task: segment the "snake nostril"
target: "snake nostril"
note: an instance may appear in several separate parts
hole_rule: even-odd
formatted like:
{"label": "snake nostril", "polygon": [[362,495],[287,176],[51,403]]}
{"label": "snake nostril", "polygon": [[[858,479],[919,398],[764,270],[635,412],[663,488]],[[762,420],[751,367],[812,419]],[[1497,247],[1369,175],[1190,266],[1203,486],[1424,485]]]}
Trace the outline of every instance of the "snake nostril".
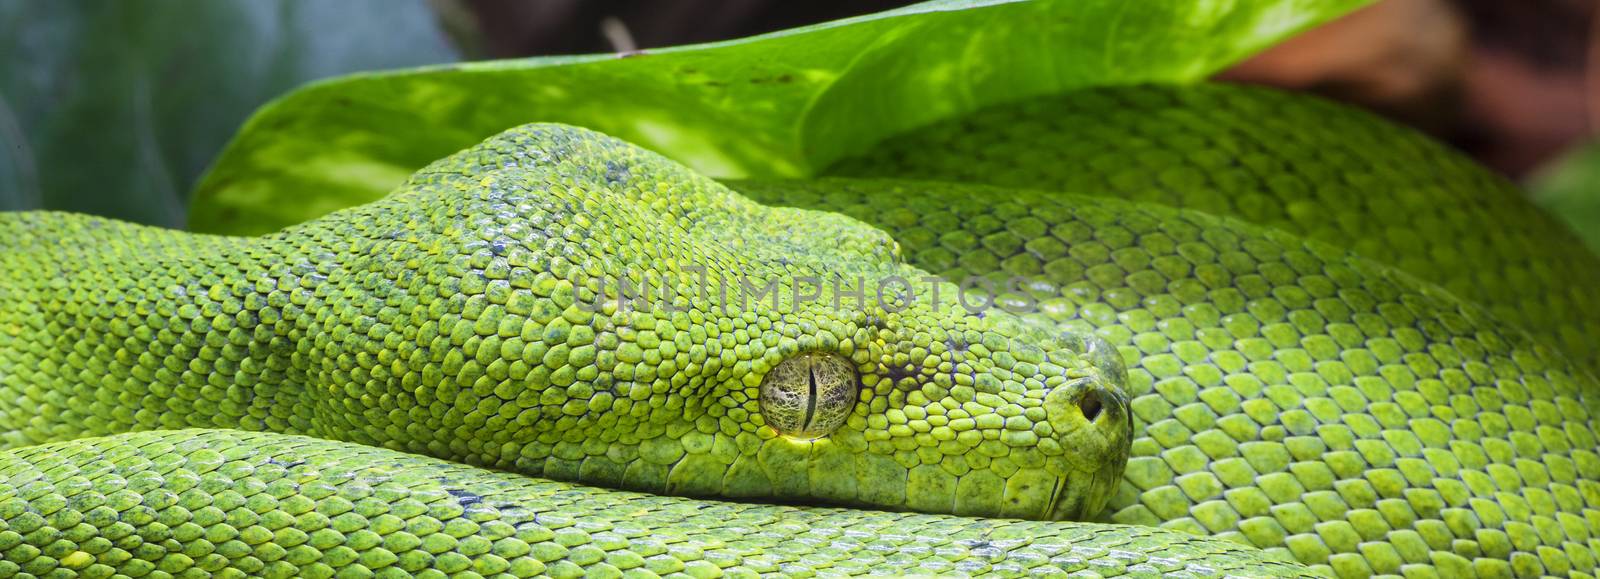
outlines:
{"label": "snake nostril", "polygon": [[1099,416],[1102,410],[1102,402],[1098,393],[1094,390],[1090,390],[1079,399],[1077,403],[1085,419],[1092,422]]}

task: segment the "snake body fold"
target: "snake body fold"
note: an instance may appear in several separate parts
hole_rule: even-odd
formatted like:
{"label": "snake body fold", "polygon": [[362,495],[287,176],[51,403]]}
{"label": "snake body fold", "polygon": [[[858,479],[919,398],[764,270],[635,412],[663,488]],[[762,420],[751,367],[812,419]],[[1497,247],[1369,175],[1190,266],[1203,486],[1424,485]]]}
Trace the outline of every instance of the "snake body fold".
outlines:
{"label": "snake body fold", "polygon": [[387,576],[456,577],[782,576],[943,574],[1056,575],[1085,571],[1106,576],[1304,575],[1305,569],[1284,558],[1227,541],[1159,529],[693,500],[585,487],[477,468],[378,448],[289,435],[221,430],[178,430],[134,433],[27,447],[0,453],[0,514],[7,528],[0,532],[0,575],[164,576],[279,577]]}
{"label": "snake body fold", "polygon": [[[654,154],[586,130],[550,125],[521,126],[421,170],[387,198],[259,238],[199,236],[59,213],[0,214],[0,572],[0,576],[806,575],[891,573],[1405,577],[1594,576],[1600,529],[1599,391],[1593,373],[1600,303],[1587,290],[1597,262],[1494,178],[1426,140],[1336,106],[1255,89],[1204,86],[1100,89],[998,108],[908,133],[833,171],[867,178],[732,183],[741,195]],[[979,312],[951,305],[956,285],[930,282],[846,309],[808,295],[808,286],[930,277],[989,280],[998,299]],[[632,286],[638,301],[605,291]]]}
{"label": "snake body fold", "polygon": [[1596,451],[1597,383],[1533,338],[1435,286],[1329,245],[1194,211],[1092,197],[933,182],[826,180],[734,184],[752,198],[832,210],[869,220],[899,238],[910,262],[953,277],[975,269],[1037,280],[1028,289],[1038,324],[1098,335],[1124,352],[1136,435],[1124,481],[1111,502],[1112,521],[1216,535],[1285,554],[1341,578],[1386,575],[1459,577],[1533,573],[1566,576],[1593,572],[1595,561],[1590,529],[1600,518],[1600,455]]}
{"label": "snake body fold", "polygon": [[1136,86],[1084,90],[994,107],[895,136],[865,155],[837,163],[833,175],[955,181],[1117,198],[1202,211],[1276,229],[1343,248],[1435,284],[1540,338],[1586,370],[1600,369],[1600,277],[1600,260],[1557,220],[1538,209],[1504,179],[1421,134],[1354,109],[1312,97],[1247,86],[1204,84],[1189,86]]}

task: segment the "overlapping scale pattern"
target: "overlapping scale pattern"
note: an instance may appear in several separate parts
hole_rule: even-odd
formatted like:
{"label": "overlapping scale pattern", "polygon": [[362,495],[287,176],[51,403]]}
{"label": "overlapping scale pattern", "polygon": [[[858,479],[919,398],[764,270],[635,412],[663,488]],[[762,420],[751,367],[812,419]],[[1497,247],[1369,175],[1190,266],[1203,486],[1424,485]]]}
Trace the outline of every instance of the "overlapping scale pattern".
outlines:
{"label": "overlapping scale pattern", "polygon": [[1595,576],[1600,524],[1600,386],[1551,348],[1437,287],[1327,244],[1195,211],[1111,199],[950,183],[833,179],[735,183],[735,188],[760,201],[842,212],[883,228],[900,242],[909,262],[956,280],[978,274],[1002,284],[1015,277],[1027,281],[1008,299],[1043,325],[1100,336],[1119,348],[1128,363],[1136,437],[1123,483],[1111,503],[1112,520],[1220,536],[1285,554],[1339,577],[1396,576],[1412,577]]}
{"label": "overlapping scale pattern", "polygon": [[[759,205],[659,155],[591,131],[556,124],[515,128],[424,169],[388,198],[256,239],[197,236],[79,215],[33,212],[0,214],[0,446],[9,447],[132,431],[205,427],[308,435],[554,479],[673,495],[856,506],[886,510],[1049,520],[1080,518],[1103,509],[1126,462],[1131,424],[1121,365],[1096,354],[1104,343],[1089,336],[1055,336],[1004,312],[974,313],[916,305],[933,288],[925,285],[881,299],[861,284],[889,276],[918,281],[929,274],[901,263],[894,243],[885,233],[840,215]],[[821,438],[788,436],[768,424],[759,402],[762,379],[783,361],[820,355],[838,367],[819,377],[813,418],[830,426]],[[858,300],[843,309],[832,299],[800,299],[802,279],[818,285],[836,277],[857,288]],[[626,283],[652,289],[640,303],[615,299]],[[1076,402],[1091,395],[1101,403],[1091,414]]]}
{"label": "overlapping scale pattern", "polygon": [[169,577],[710,577],[980,574],[1001,577],[1163,577],[1194,578],[1254,575],[1313,577],[1308,570],[1280,557],[1226,541],[1155,529],[689,500],[577,486],[487,470],[372,447],[287,435],[220,430],[144,432],[26,447],[0,453],[0,576]]}
{"label": "overlapping scale pattern", "polygon": [[1204,83],[1190,86],[1137,86],[1088,89],[1001,105],[907,132],[829,170],[838,175],[947,180],[1105,196],[1193,209],[1265,225],[1344,248],[1442,286],[1561,348],[1581,367],[1600,371],[1600,274],[1600,260],[1556,220],[1541,212],[1507,181],[1427,137],[1358,110],[1309,96],[1256,87]]}
{"label": "overlapping scale pattern", "polygon": [[[836,171],[947,181],[827,180],[738,184],[763,207],[656,155],[588,131],[545,124],[515,129],[425,169],[389,198],[259,239],[195,236],[61,213],[0,215],[0,447],[0,576],[788,576],[893,573],[1104,576],[1595,577],[1600,546],[1600,386],[1590,371],[1600,350],[1600,262],[1491,175],[1424,138],[1334,105],[1259,89],[1204,85],[1095,89],[1000,107],[903,135]],[[764,377],[785,361],[816,354],[849,361],[862,387],[840,426],[819,440],[797,440],[768,426],[758,405]],[[921,279],[928,273],[1007,285],[1000,303],[1030,312],[962,311],[953,284],[924,285],[864,308],[801,299],[803,280]],[[656,492],[1005,517],[1075,518],[1100,509],[1120,525],[1023,521],[703,501],[580,487],[527,475]],[[604,286],[651,285],[668,307],[600,306]],[[687,285],[702,271],[753,281],[754,301]]]}

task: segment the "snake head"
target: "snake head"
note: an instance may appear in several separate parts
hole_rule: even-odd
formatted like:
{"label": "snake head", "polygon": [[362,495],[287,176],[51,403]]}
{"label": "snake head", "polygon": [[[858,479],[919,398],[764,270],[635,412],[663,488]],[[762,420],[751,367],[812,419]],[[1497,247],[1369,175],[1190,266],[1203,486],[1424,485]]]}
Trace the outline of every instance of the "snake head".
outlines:
{"label": "snake head", "polygon": [[[357,399],[323,399],[331,435],[544,477],[665,494],[1037,519],[1085,518],[1103,508],[1126,462],[1131,435],[1122,365],[1097,338],[1052,335],[999,308],[968,308],[960,287],[902,263],[897,244],[881,231],[842,215],[762,205],[657,154],[591,131],[557,125],[521,126],[429,167],[384,201],[333,218],[328,238],[344,241],[351,231],[373,232],[359,259],[390,260],[345,267],[396,274],[400,286],[374,285],[390,303],[375,304],[369,289],[327,294],[353,302],[330,311],[396,311],[389,342],[347,340],[337,343],[340,364],[406,360],[352,372],[374,378]],[[384,349],[402,343],[399,357]],[[394,223],[414,224],[391,234]]]}
{"label": "snake head", "polygon": [[780,347],[780,359],[761,379],[757,419],[765,423],[757,432],[765,440],[757,453],[761,473],[730,471],[725,481],[759,480],[763,489],[783,489],[780,493],[733,494],[768,499],[797,496],[839,504],[975,516],[1082,521],[1102,511],[1126,465],[1132,430],[1124,367],[1114,349],[1098,337],[1073,335],[1049,336],[998,314],[974,316],[909,309],[859,328],[850,353],[804,350],[789,353]]}
{"label": "snake head", "polygon": [[[832,352],[798,352],[783,359],[766,373],[759,390],[764,442],[757,456],[765,467],[761,473],[729,472],[726,481],[759,480],[788,494],[844,504],[990,517],[1084,520],[1100,513],[1123,473],[1133,432],[1125,392],[1126,373],[1114,349],[1096,337],[1065,336],[1070,346],[1052,350],[1037,346],[1032,339],[1051,344],[1047,336],[1013,342],[990,336],[968,345],[958,332],[915,364],[899,353],[899,344],[879,339],[862,364]],[[990,324],[987,336],[1026,333],[1026,329]]]}

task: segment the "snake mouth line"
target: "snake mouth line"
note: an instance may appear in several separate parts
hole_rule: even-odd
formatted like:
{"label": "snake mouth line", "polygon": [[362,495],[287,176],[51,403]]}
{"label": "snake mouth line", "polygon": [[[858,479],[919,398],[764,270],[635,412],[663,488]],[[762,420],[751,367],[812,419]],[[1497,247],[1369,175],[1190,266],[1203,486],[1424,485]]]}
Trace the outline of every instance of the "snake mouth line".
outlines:
{"label": "snake mouth line", "polygon": [[1050,497],[1045,506],[1043,514],[1045,520],[1053,521],[1066,520],[1070,513],[1063,512],[1061,508],[1061,500],[1069,482],[1069,477],[1060,477]]}

